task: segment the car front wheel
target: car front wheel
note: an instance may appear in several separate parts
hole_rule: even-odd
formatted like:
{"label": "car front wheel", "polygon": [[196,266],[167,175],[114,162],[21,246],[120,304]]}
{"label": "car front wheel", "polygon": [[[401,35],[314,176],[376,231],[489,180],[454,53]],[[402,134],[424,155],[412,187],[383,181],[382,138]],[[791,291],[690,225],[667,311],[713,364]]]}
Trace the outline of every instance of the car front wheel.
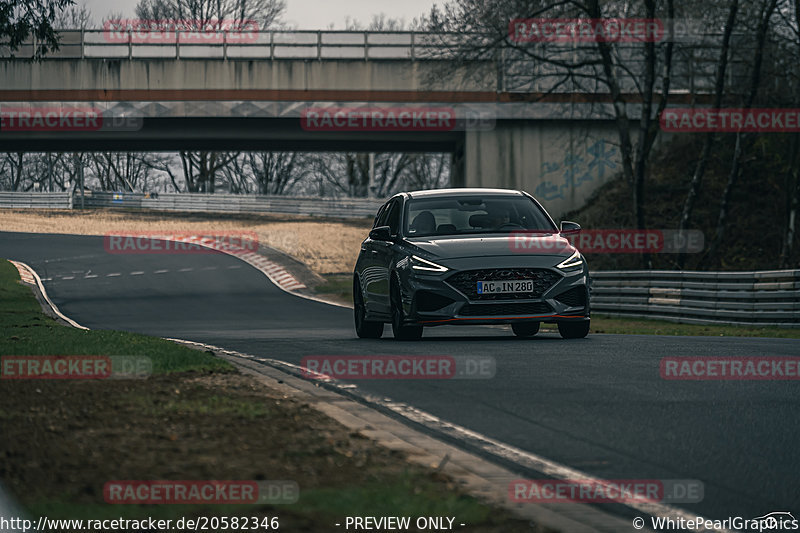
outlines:
{"label": "car front wheel", "polygon": [[590,320],[578,322],[558,322],[558,330],[563,339],[577,339],[586,337],[589,332],[590,326]]}
{"label": "car front wheel", "polygon": [[396,281],[392,283],[391,296],[391,312],[393,335],[396,340],[419,340],[422,336],[423,326],[415,325],[405,325],[405,316],[402,304],[399,283]]}

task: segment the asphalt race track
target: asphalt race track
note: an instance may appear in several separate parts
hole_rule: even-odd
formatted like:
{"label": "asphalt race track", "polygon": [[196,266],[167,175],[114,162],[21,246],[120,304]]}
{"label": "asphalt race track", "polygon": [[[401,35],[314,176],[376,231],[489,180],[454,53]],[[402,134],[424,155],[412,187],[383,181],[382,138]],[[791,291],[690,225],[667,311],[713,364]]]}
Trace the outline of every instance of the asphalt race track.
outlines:
{"label": "asphalt race track", "polygon": [[699,479],[706,485],[702,503],[676,505],[690,512],[721,519],[731,516],[752,518],[776,511],[800,512],[800,426],[797,422],[800,381],[665,381],[659,377],[659,360],[666,356],[787,356],[800,354],[800,341],[782,339],[590,335],[587,339],[564,341],[556,334],[543,334],[529,340],[515,339],[509,330],[497,327],[447,327],[426,329],[422,342],[393,342],[388,324],[382,340],[360,340],[355,337],[351,311],[289,295],[271,284],[263,274],[234,257],[216,253],[183,255],[116,255],[105,252],[102,237],[0,233],[0,256],[28,263],[42,278],[50,296],[63,313],[91,329],[117,329],[198,341],[297,364],[308,355],[487,355],[495,357],[498,372],[492,380],[374,380],[357,382],[360,389],[408,404],[498,440],[599,477],[610,479]]}

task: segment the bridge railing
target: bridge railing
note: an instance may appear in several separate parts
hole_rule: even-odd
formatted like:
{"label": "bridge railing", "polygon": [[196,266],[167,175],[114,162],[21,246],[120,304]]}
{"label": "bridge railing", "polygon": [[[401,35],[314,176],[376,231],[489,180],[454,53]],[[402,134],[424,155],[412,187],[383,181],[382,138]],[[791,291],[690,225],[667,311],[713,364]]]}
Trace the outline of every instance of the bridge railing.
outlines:
{"label": "bridge railing", "polygon": [[[378,32],[356,31],[239,31],[221,30],[214,32],[179,30],[168,32],[141,33],[134,30],[83,29],[59,31],[61,42],[59,50],[48,54],[48,58],[151,59],[191,59],[195,58],[216,59],[416,59],[439,57],[449,48],[447,43],[456,43],[455,35],[392,31]],[[31,58],[36,46],[36,39],[28,39],[13,55],[19,58]],[[9,57],[10,51],[0,45],[0,57]]]}
{"label": "bridge railing", "polygon": [[[178,59],[260,60],[303,59],[330,60],[407,60],[448,59],[465,42],[462,34],[403,31],[280,31],[276,30],[252,31],[227,30],[201,31],[180,30],[162,31],[111,29],[61,30],[61,48],[46,57],[58,59],[116,59],[139,60]],[[561,86],[565,74],[550,63],[532,61],[528,55],[508,48],[495,56],[498,74],[498,90],[504,92],[591,92],[607,89],[592,76],[591,68],[585,69],[575,79],[585,80],[576,86],[575,82]],[[676,46],[672,92],[711,92],[719,44],[700,42]],[[636,81],[630,74],[643,69],[641,53],[635,44],[619,45],[617,51],[628,65],[617,74],[623,90],[636,91]],[[542,46],[539,54],[575,60],[573,44],[534,43],[529,46]],[[727,72],[731,86],[738,86],[748,70],[740,65],[742,59],[732,58]],[[31,58],[37,46],[36,39],[30,38],[12,54],[19,58]],[[0,58],[11,56],[10,51],[0,43]],[[481,35],[475,35],[474,40],[481,40]]]}
{"label": "bridge railing", "polygon": [[592,273],[591,312],[620,317],[643,317],[685,323],[760,326],[800,327],[800,270],[731,272],[666,271],[600,271]]}

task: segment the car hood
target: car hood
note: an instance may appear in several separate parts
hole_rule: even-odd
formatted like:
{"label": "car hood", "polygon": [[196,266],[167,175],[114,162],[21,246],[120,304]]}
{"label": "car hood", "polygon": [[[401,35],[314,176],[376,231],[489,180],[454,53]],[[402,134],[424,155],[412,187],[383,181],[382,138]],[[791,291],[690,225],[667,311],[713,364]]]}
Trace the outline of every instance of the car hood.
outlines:
{"label": "car hood", "polygon": [[411,244],[442,259],[451,259],[467,257],[494,256],[537,255],[562,256],[567,257],[576,251],[567,239],[558,234],[513,232],[505,234],[490,234],[486,235],[419,237],[406,239]]}

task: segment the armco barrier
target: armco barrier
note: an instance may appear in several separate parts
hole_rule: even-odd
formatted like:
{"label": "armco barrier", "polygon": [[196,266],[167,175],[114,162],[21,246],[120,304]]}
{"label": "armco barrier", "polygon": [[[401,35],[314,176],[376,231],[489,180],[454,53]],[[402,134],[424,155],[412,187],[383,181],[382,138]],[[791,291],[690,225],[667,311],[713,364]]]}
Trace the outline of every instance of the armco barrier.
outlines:
{"label": "armco barrier", "polygon": [[72,195],[68,192],[0,192],[0,208],[27,208],[50,209],[72,209]]}
{"label": "armco barrier", "polygon": [[[283,196],[257,196],[222,194],[192,194],[160,193],[155,197],[139,193],[121,193],[93,192],[84,196],[83,205],[87,208],[111,208],[148,209],[164,211],[239,213],[257,214],[266,213],[295,214],[320,217],[373,217],[384,201],[378,199],[297,197]],[[76,207],[81,205],[81,200],[77,195],[73,200]]]}
{"label": "armco barrier", "polygon": [[668,271],[600,271],[592,273],[591,312],[620,317],[644,317],[684,323],[800,327],[800,270],[778,270],[772,271],[728,272]]}

